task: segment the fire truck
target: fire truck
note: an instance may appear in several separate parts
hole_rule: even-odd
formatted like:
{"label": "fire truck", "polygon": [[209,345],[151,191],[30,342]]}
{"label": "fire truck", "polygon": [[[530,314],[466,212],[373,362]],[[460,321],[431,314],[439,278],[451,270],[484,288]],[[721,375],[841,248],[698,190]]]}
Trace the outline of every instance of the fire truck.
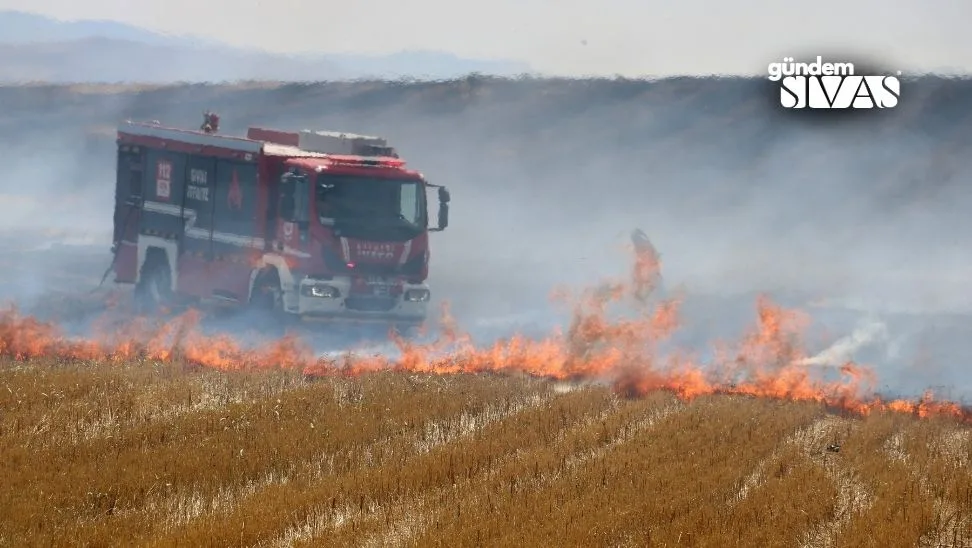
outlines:
{"label": "fire truck", "polygon": [[[134,285],[135,302],[146,313],[175,306],[214,303],[261,309],[272,316],[358,322],[375,321],[408,328],[423,324],[429,302],[429,233],[447,228],[450,191],[427,181],[423,174],[408,168],[393,147],[379,137],[329,131],[283,131],[250,126],[245,138],[219,134],[219,116],[206,112],[204,125],[197,130],[166,127],[158,123],[124,122],[118,127],[116,198],[114,217],[113,269],[116,283]],[[431,228],[427,197],[430,189],[437,189],[438,207],[437,226]]]}

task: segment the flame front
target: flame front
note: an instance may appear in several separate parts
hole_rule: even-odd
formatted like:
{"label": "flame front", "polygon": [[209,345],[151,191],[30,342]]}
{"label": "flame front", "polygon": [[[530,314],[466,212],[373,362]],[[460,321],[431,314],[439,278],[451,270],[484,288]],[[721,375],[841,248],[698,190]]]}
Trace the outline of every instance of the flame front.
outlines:
{"label": "flame front", "polygon": [[[574,296],[564,293],[558,296],[572,307],[572,320],[566,333],[555,332],[540,341],[517,335],[484,348],[475,346],[443,307],[441,336],[431,344],[417,344],[392,336],[401,354],[398,358],[347,355],[339,359],[317,358],[309,345],[292,335],[251,350],[229,336],[206,336],[197,329],[201,316],[193,310],[164,323],[154,324],[143,318],[112,323],[107,316],[96,326],[94,337],[68,338],[57,325],[23,315],[13,306],[0,312],[0,356],[20,360],[40,358],[118,362],[143,359],[228,370],[263,368],[296,369],[307,375],[357,374],[385,370],[440,374],[472,373],[523,374],[553,379],[607,382],[625,396],[636,397],[657,390],[671,390],[685,400],[708,394],[737,394],[757,397],[820,402],[832,407],[861,414],[880,410],[908,413],[921,417],[947,416],[972,423],[972,412],[955,403],[936,399],[930,391],[918,400],[884,400],[870,394],[877,381],[871,369],[849,362],[839,368],[840,379],[828,381],[815,377],[800,338],[810,319],[800,311],[784,309],[763,296],[756,303],[757,321],[737,343],[720,345],[711,363],[700,363],[687,352],[661,352],[658,346],[679,328],[680,297],[652,299],[660,279],[661,261],[652,246],[636,246],[631,281],[605,283]],[[610,308],[633,302],[635,313],[613,319]]]}

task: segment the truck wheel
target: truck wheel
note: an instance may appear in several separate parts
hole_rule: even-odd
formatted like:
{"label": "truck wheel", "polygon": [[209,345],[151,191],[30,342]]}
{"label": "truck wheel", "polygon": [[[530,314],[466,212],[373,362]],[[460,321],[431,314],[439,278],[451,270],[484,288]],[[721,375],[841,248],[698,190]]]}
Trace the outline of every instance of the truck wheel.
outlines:
{"label": "truck wheel", "polygon": [[271,269],[260,273],[255,281],[249,304],[249,310],[254,312],[252,319],[255,323],[254,326],[258,326],[267,333],[283,334],[287,329],[293,325],[296,319],[293,315],[286,313],[284,309],[283,292],[276,270]]}
{"label": "truck wheel", "polygon": [[258,275],[255,281],[252,294],[250,300],[250,306],[254,309],[266,314],[275,316],[283,314],[283,293],[279,279],[279,276],[275,270],[268,270]]}
{"label": "truck wheel", "polygon": [[135,287],[135,303],[139,314],[153,314],[157,313],[171,302],[172,293],[171,288],[171,273],[167,262],[155,261],[146,261],[141,273],[140,280]]}

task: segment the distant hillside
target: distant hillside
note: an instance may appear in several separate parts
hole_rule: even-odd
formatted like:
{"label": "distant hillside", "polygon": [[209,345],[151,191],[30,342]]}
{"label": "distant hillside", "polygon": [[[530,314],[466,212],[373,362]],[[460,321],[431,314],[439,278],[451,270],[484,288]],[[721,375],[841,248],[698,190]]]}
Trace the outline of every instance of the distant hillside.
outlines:
{"label": "distant hillside", "polygon": [[530,67],[522,63],[500,60],[482,60],[466,59],[444,52],[401,52],[387,55],[315,54],[288,56],[232,47],[195,36],[171,36],[111,21],[60,21],[29,13],[0,11],[0,84],[40,81],[55,83],[93,82],[214,82],[256,79],[298,81],[370,78],[397,78],[405,76],[427,79],[448,79],[472,73],[510,75],[528,72]]}
{"label": "distant hillside", "polygon": [[0,83],[38,82],[61,83],[90,82],[135,82],[155,83],[181,81],[186,82],[214,82],[259,79],[283,80],[322,79],[330,80],[351,78],[355,75],[331,62],[321,61],[314,63],[282,56],[256,52],[245,52],[227,48],[178,45],[157,45],[110,38],[84,38],[70,41],[35,44],[0,44]]}
{"label": "distant hillside", "polygon": [[197,37],[172,36],[154,32],[149,30],[113,21],[100,20],[63,21],[37,14],[15,11],[0,11],[0,42],[12,44],[59,42],[78,40],[89,38],[107,38],[117,40],[125,40],[157,45],[174,45],[190,41],[201,42]]}

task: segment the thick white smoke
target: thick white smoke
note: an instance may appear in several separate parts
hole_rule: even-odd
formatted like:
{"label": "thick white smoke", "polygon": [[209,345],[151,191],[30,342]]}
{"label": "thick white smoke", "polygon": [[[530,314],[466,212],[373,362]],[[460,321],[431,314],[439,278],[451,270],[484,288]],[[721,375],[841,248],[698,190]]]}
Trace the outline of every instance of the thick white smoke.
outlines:
{"label": "thick white smoke", "polygon": [[[123,118],[157,119],[168,125],[196,127],[204,109],[220,112],[225,133],[243,133],[247,126],[343,130],[384,135],[432,182],[449,186],[453,196],[450,229],[432,236],[431,283],[436,302],[448,300],[461,325],[486,339],[514,331],[541,331],[564,320],[567,313],[550,305],[548,295],[556,285],[577,286],[628,273],[627,236],[635,226],[644,230],[663,255],[666,285],[686,288],[685,328],[676,342],[700,349],[714,338],[732,338],[754,319],[753,296],[764,290],[785,304],[807,308],[827,334],[816,341],[815,351],[849,338],[815,358],[820,364],[853,356],[897,372],[890,383],[918,382],[913,367],[936,367],[933,381],[961,385],[969,380],[958,360],[972,351],[961,331],[972,305],[966,286],[972,257],[960,235],[969,230],[969,147],[961,122],[968,82],[926,81],[894,116],[832,124],[809,124],[768,114],[760,86],[742,81],[469,81],[407,85],[364,83],[228,91],[201,87],[109,95],[49,95],[42,101],[30,89],[0,89],[7,111],[0,142],[10,153],[0,169],[2,245],[10,264],[0,288],[5,298],[31,302],[52,291],[84,291],[96,284],[108,262],[114,187],[114,146],[110,129]],[[863,343],[868,330],[852,335],[858,322],[873,315],[885,326],[889,345]],[[37,250],[55,241],[93,244],[86,248]]]}

